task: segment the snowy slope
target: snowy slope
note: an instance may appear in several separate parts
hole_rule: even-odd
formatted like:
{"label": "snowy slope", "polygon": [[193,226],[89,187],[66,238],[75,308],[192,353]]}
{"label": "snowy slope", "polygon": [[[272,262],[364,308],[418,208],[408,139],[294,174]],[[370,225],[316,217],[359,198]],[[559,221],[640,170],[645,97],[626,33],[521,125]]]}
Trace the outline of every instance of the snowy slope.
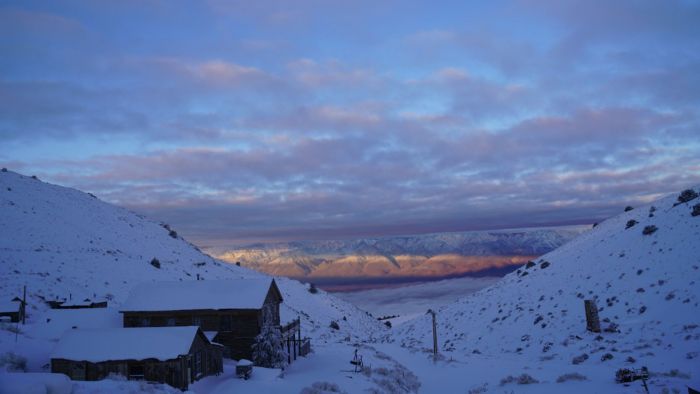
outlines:
{"label": "snowy slope", "polygon": [[[76,190],[48,184],[36,179],[8,171],[0,174],[0,300],[7,301],[21,294],[23,284],[27,286],[30,322],[41,322],[47,308],[43,300],[72,297],[73,302],[85,299],[108,299],[111,307],[118,308],[136,284],[155,281],[194,280],[198,275],[205,279],[248,278],[261,277],[260,273],[215,260],[173,233],[164,225],[156,223],[125,209],[108,204],[91,195]],[[301,315],[304,334],[325,341],[343,339],[347,336],[366,338],[384,329],[374,319],[346,302],[337,299],[322,291],[311,295],[304,284],[284,278],[276,278],[284,298],[283,315],[287,320]],[[329,329],[330,320],[341,321],[340,330]],[[161,263],[159,269],[150,263],[155,258]],[[6,343],[0,342],[0,353]]]}
{"label": "snowy slope", "polygon": [[[520,268],[496,284],[438,310],[439,349],[444,356],[463,360],[510,359],[522,360],[527,366],[539,365],[539,369],[571,372],[586,371],[606,377],[605,384],[613,381],[615,369],[649,367],[659,386],[684,389],[686,383],[700,381],[700,243],[700,216],[692,216],[691,212],[700,199],[676,205],[678,195],[672,195],[648,205],[623,213],[600,224],[596,228],[537,260],[534,266]],[[395,338],[403,347],[426,350],[432,345],[431,322],[427,315],[398,327]],[[586,331],[583,299],[597,299],[603,330],[617,324],[619,332],[590,333]],[[651,234],[642,234],[646,226],[656,226],[657,230]],[[573,363],[576,357],[583,359],[580,363]]]}

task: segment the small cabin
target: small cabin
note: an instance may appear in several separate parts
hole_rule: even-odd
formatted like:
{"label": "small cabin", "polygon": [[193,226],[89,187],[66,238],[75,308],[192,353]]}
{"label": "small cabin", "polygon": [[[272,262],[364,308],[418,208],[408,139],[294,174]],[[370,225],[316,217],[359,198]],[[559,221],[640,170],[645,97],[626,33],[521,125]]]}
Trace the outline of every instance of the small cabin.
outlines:
{"label": "small cabin", "polygon": [[[251,279],[183,281],[144,283],[135,287],[120,310],[123,315],[124,327],[155,327],[195,325],[199,327],[216,342],[224,345],[224,356],[238,360],[244,358],[249,360],[252,356],[252,345],[264,324],[280,325],[280,305],[284,300],[273,278],[253,278]],[[297,332],[283,331],[293,338]]]}
{"label": "small cabin", "polygon": [[18,298],[16,298],[11,301],[5,302],[0,302],[0,317],[4,317],[9,318],[9,322],[19,322],[24,319],[25,311],[25,304]]}
{"label": "small cabin", "polygon": [[210,342],[197,326],[181,327],[114,328],[108,329],[80,329],[68,330],[59,341],[51,356],[51,373],[65,373],[71,380],[91,381],[102,380],[110,374],[124,375],[128,380],[140,380],[162,383],[186,391],[191,383],[207,376],[223,373],[222,346]]}

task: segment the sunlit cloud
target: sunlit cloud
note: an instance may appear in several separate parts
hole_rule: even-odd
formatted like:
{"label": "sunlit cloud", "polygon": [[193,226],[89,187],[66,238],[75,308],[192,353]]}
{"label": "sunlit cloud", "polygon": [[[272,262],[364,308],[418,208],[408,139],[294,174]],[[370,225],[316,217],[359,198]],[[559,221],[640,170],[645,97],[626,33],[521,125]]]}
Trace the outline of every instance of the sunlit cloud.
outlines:
{"label": "sunlit cloud", "polygon": [[244,243],[251,240],[362,236],[546,225],[591,223],[635,204],[700,182],[700,56],[700,6],[685,2],[620,2],[604,7],[587,2],[517,2],[485,4],[409,2],[412,13],[396,12],[397,3],[288,1],[179,3],[61,4],[19,1],[0,7],[0,111],[1,165],[94,193],[104,199],[171,223],[182,234],[202,244]]}

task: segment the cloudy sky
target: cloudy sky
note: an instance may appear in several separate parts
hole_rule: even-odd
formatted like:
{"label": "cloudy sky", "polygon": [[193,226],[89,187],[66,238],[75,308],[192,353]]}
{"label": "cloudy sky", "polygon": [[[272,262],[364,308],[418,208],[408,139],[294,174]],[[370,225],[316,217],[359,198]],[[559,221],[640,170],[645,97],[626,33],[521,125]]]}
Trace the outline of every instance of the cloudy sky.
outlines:
{"label": "cloudy sky", "polygon": [[632,205],[700,183],[700,4],[696,1],[440,1],[346,0],[252,1],[20,1],[0,3],[0,164],[16,171],[94,193],[104,199],[169,223],[184,236],[204,246],[271,240],[346,237],[585,223],[594,222]]}

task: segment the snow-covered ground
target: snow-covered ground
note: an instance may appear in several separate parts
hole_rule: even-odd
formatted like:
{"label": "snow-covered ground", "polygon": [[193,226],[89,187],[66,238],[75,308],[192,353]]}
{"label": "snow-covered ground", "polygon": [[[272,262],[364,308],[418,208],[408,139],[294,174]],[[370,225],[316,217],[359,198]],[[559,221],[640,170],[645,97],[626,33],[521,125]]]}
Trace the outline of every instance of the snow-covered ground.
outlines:
{"label": "snow-covered ground", "polygon": [[[353,305],[321,290],[312,295],[305,284],[282,278],[276,278],[284,298],[283,320],[301,316],[303,334],[311,336],[314,352],[291,365],[285,372],[256,368],[252,380],[244,381],[232,376],[233,363],[228,363],[224,374],[197,382],[191,391],[202,393],[252,392],[257,393],[389,392],[460,393],[494,392],[557,393],[565,392],[644,393],[639,381],[624,387],[613,382],[616,369],[649,367],[651,392],[684,392],[687,386],[700,388],[700,217],[690,213],[700,199],[674,206],[676,195],[614,217],[569,243],[486,288],[437,309],[439,356],[433,361],[431,321],[424,314],[391,330]],[[10,172],[0,172],[0,298],[6,301],[21,294],[22,286],[28,285],[29,316],[28,325],[4,324],[0,328],[0,369],[18,369],[36,373],[48,371],[49,354],[65,329],[79,328],[120,327],[118,308],[132,287],[139,283],[172,280],[243,278],[261,277],[258,273],[209,258],[164,226],[75,190],[50,185]],[[100,382],[70,382],[72,392],[173,392],[165,386],[111,379]],[[111,308],[96,310],[48,310],[43,300],[69,296],[73,301],[107,298]],[[31,380],[38,391],[61,378],[0,373],[0,392]],[[586,332],[582,300],[596,298],[605,332],[597,334]],[[367,368],[361,373],[350,372],[355,348],[362,354]],[[657,230],[645,235],[643,229],[653,225]],[[154,257],[160,261],[160,269],[149,263]],[[331,320],[340,324],[338,331],[329,327]],[[411,297],[407,292],[394,297]]]}
{"label": "snow-covered ground", "polygon": [[[677,194],[613,217],[571,242],[537,260],[532,267],[523,267],[497,283],[438,311],[439,348],[442,354],[470,364],[484,357],[519,361],[523,365],[540,368],[545,372],[531,375],[539,380],[555,371],[560,374],[576,372],[605,388],[617,369],[647,366],[654,375],[654,384],[671,389],[685,390],[685,385],[700,386],[700,233],[700,216],[691,216],[692,208],[700,199],[676,205]],[[393,338],[399,345],[413,349],[427,349],[432,339],[431,320],[425,316],[398,327]],[[583,299],[597,299],[603,329],[609,328],[615,332],[591,333],[586,331]],[[487,375],[475,380],[494,385]],[[651,228],[655,225],[656,231],[645,235]]]}

